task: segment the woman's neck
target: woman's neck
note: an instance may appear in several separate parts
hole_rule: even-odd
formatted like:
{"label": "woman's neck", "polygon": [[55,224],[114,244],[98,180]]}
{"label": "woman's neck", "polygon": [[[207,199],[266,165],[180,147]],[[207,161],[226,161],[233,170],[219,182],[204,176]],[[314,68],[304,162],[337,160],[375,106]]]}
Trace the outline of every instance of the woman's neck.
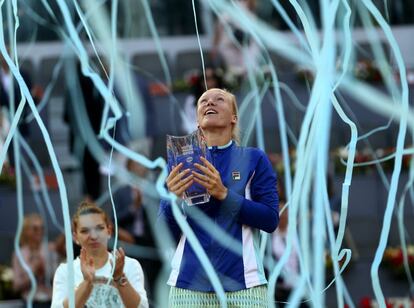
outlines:
{"label": "woman's neck", "polygon": [[217,130],[219,131],[203,131],[203,134],[205,138],[208,147],[209,146],[222,146],[227,145],[230,141],[232,136],[231,135],[231,131],[229,132],[224,132],[221,130]]}
{"label": "woman's neck", "polygon": [[93,260],[94,258],[94,263],[95,269],[98,269],[103,267],[106,263],[108,259],[108,253],[106,250],[104,253],[100,253],[95,255],[92,255]]}

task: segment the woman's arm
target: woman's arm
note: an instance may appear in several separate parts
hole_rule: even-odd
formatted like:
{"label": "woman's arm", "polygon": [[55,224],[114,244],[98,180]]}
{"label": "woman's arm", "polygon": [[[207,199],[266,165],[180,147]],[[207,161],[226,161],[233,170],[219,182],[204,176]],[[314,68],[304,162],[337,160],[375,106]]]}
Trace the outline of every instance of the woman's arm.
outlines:
{"label": "woman's arm", "polygon": [[[82,247],[80,255],[80,266],[83,277],[83,280],[78,286],[75,290],[75,307],[80,308],[84,307],[93,289],[93,283],[95,276],[95,269],[94,262],[93,258],[88,256],[85,249]],[[55,274],[53,286],[52,308],[63,307],[69,307],[67,278],[67,265],[61,265],[58,269]]]}
{"label": "woman's arm", "polygon": [[132,307],[135,308],[139,306],[141,302],[141,298],[137,291],[133,288],[131,284],[124,274],[121,277],[117,278],[117,281],[114,280],[115,286],[118,290],[121,297],[123,303],[126,308]]}
{"label": "woman's arm", "polygon": [[[53,291],[51,307],[54,308],[69,307],[68,294],[68,281],[67,264],[61,264],[56,271],[53,282]],[[93,282],[85,280],[75,289],[75,307],[84,307],[90,295],[93,288]]]}
{"label": "woman's arm", "polygon": [[[180,198],[183,196],[185,190],[191,186],[193,182],[193,177],[190,173],[190,169],[182,170],[183,163],[181,163],[174,167],[173,167],[166,180],[168,190],[176,195]],[[163,220],[169,227],[175,239],[178,243],[181,233],[181,231],[173,215],[172,211],[171,204],[165,200],[161,200],[159,209],[158,220]]]}
{"label": "woman's arm", "polygon": [[253,174],[247,183],[249,190],[247,196],[242,196],[223,185],[220,174],[212,164],[202,157],[201,159],[204,165],[196,164],[194,165],[203,173],[193,172],[195,181],[206,188],[210,195],[221,201],[233,217],[237,217],[239,222],[246,225],[271,233],[276,229],[279,220],[278,211],[278,196],[276,188],[276,177],[267,158],[264,153],[259,152],[261,156],[259,158]]}
{"label": "woman's arm", "polygon": [[[31,251],[26,247],[21,247],[20,252],[22,257],[24,261],[29,267],[33,274],[36,280],[40,280],[44,278],[46,267],[45,260],[41,255],[40,251]],[[13,280],[15,290],[20,292],[24,292],[30,290],[31,286],[31,282],[29,276],[23,267],[18,259],[16,254],[14,252],[12,260],[12,266],[14,274],[17,278]]]}
{"label": "woman's arm", "polygon": [[[75,306],[76,308],[80,308],[84,307],[92,291],[93,287],[93,282],[84,280],[76,289],[75,292]],[[69,307],[69,303],[68,298],[66,298],[63,303],[63,305],[65,308]]]}
{"label": "woman's arm", "polygon": [[172,211],[171,204],[165,200],[161,200],[158,215],[158,222],[163,221],[169,228],[175,240],[178,242],[179,239],[181,235],[181,230],[173,215]]}
{"label": "woman's arm", "polygon": [[[12,261],[12,265],[13,273],[15,278],[13,280],[13,287],[15,291],[17,291],[22,292],[22,291],[30,289],[30,285],[31,283],[29,277],[20,264],[20,263],[15,253],[13,253]],[[21,253],[26,263],[28,263],[27,257],[27,253],[22,249],[21,248]]]}
{"label": "woman's arm", "polygon": [[126,308],[134,308],[138,307],[146,308],[148,307],[148,303],[144,286],[144,278],[143,274],[142,269],[138,261],[130,259],[126,260],[125,253],[123,249],[120,247],[116,253],[116,263],[114,273],[114,279],[113,281],[115,286],[118,290],[123,303]]}
{"label": "woman's arm", "polygon": [[242,196],[230,190],[226,198],[223,202],[233,208],[238,215],[238,219],[240,223],[262,230],[269,233],[273,232],[277,227],[279,222],[278,205],[279,203],[276,185],[276,176],[272,169],[269,161],[263,153],[258,162],[253,175],[249,182],[250,188],[250,195]]}

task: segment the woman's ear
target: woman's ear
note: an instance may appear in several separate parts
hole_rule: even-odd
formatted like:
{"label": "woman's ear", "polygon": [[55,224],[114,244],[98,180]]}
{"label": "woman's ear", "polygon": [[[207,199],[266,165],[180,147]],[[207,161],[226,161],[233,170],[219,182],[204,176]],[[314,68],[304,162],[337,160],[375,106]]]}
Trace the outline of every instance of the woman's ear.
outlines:
{"label": "woman's ear", "polygon": [[236,124],[237,123],[237,119],[238,119],[237,115],[233,115],[232,118],[232,119],[231,123]]}

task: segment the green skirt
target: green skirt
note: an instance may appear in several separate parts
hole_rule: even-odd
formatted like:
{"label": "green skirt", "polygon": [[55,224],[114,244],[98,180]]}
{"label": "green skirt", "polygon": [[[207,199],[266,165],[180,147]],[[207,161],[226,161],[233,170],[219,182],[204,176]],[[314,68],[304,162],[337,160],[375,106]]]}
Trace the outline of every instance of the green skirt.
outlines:
{"label": "green skirt", "polygon": [[[169,308],[221,308],[219,299],[215,293],[195,291],[173,287],[171,287],[169,297]],[[227,302],[227,308],[263,308],[268,307],[267,298],[267,286],[264,285],[259,286],[243,290],[231,292],[226,292]]]}

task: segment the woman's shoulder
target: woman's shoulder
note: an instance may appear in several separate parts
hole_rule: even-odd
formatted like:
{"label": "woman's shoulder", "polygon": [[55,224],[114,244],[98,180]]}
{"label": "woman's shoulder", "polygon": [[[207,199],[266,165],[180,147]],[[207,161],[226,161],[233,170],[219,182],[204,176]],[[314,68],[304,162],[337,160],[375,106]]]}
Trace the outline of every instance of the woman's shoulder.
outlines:
{"label": "woman's shoulder", "polygon": [[127,273],[129,269],[130,270],[137,270],[142,272],[142,267],[138,260],[135,259],[127,256],[125,256],[125,263],[124,272]]}
{"label": "woman's shoulder", "polygon": [[[63,272],[67,272],[68,268],[68,262],[66,261],[61,263],[60,263],[56,271]],[[80,261],[78,257],[74,259],[73,264],[74,269],[78,268],[79,267],[80,269]]]}
{"label": "woman's shoulder", "polygon": [[125,256],[125,265],[128,266],[137,266],[137,265],[141,267],[141,266],[138,260],[135,259],[131,257]]}
{"label": "woman's shoulder", "polygon": [[255,147],[237,146],[236,149],[240,152],[244,154],[259,158],[264,157],[266,157],[265,151],[264,153],[261,149]]}
{"label": "woman's shoulder", "polygon": [[262,150],[258,148],[252,147],[244,147],[242,146],[237,148],[241,149],[238,151],[237,156],[240,160],[249,161],[249,166],[256,169],[257,168],[272,168],[271,165],[269,158],[266,153]]}

